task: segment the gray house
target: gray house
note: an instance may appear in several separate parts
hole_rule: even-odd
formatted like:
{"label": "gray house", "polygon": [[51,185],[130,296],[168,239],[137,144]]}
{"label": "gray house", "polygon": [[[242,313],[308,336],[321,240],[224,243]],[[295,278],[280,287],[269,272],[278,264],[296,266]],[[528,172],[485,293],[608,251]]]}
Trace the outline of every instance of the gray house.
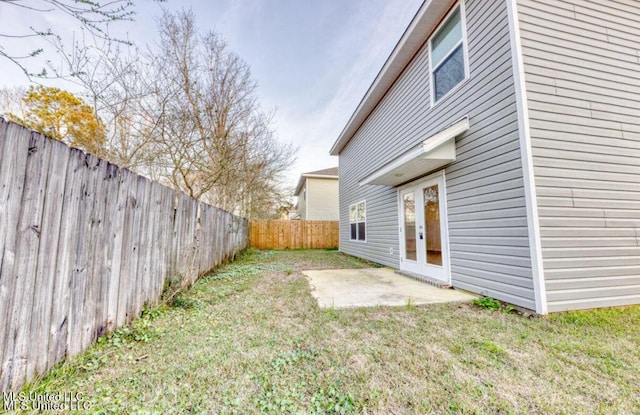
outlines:
{"label": "gray house", "polygon": [[340,249],[345,252],[470,291],[486,295],[545,314],[549,312],[640,303],[640,2],[633,0],[426,0],[419,10],[333,146],[330,154],[339,155]]}

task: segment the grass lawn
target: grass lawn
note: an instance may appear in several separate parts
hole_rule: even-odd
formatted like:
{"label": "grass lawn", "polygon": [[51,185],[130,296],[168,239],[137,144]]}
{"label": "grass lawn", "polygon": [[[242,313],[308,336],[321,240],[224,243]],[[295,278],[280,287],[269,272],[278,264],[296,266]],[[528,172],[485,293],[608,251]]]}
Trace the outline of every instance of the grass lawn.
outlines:
{"label": "grass lawn", "polygon": [[173,305],[145,311],[142,319],[108,337],[81,356],[57,367],[49,376],[25,387],[24,392],[53,393],[64,391],[82,392],[92,402],[92,413],[187,413],[416,414],[443,413],[640,414],[640,307],[565,313],[542,318],[455,304],[334,310],[319,310],[300,271],[306,269],[362,267],[369,265],[334,251],[249,251],[238,261],[208,275],[173,300]]}

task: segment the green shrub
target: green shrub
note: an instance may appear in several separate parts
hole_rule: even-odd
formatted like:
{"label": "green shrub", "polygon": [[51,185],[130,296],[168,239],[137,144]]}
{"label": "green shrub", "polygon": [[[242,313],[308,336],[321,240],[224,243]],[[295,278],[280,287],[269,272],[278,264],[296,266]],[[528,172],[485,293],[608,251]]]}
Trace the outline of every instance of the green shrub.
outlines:
{"label": "green shrub", "polygon": [[483,297],[478,299],[474,299],[472,303],[477,306],[483,308],[485,308],[491,310],[498,310],[500,309],[502,304],[499,300],[494,299],[490,297]]}

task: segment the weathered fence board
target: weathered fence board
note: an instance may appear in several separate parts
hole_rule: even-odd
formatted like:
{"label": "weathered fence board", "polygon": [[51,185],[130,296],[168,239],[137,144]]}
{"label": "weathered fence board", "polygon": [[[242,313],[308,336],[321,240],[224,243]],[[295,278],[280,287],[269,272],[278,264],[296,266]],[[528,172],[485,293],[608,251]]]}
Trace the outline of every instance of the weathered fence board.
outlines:
{"label": "weathered fence board", "polygon": [[0,320],[0,391],[16,390],[35,376],[45,372],[62,359],[78,354],[100,336],[134,319],[145,306],[157,304],[169,277],[186,286],[193,283],[199,276],[233,256],[248,244],[248,227],[245,220],[203,203],[83,152],[29,131],[17,125],[0,120]]}
{"label": "weathered fence board", "polygon": [[131,278],[124,277],[132,274],[130,267],[132,246],[133,244],[133,227],[135,196],[135,183],[133,174],[126,170],[121,172],[118,200],[119,204],[118,208],[119,214],[117,220],[122,221],[122,239],[120,247],[120,268],[118,271],[119,279],[118,300],[116,326],[121,326],[127,322],[128,296],[131,289]]}
{"label": "weathered fence board", "polygon": [[[39,265],[36,279],[42,287],[42,292],[46,294],[42,301],[42,308],[34,312],[33,317],[37,319],[36,331],[39,335],[35,342],[42,345],[45,350],[50,350],[50,332],[52,328],[55,295],[56,269],[58,262],[58,252],[60,239],[60,226],[62,215],[64,192],[68,161],[68,148],[60,142],[50,141],[51,151],[42,222],[42,229],[51,229],[41,234],[40,243],[40,252],[38,260]],[[35,361],[35,373],[41,373],[46,369],[50,353],[36,353],[36,349],[32,347],[29,361]]]}
{"label": "weathered fence board", "polygon": [[45,274],[50,242],[47,235],[41,236],[41,229],[45,226],[47,211],[48,189],[53,147],[53,143],[41,135],[33,133],[32,138],[33,147],[29,151],[34,154],[33,163],[39,165],[40,175],[37,192],[32,202],[38,206],[34,210],[36,220],[41,220],[42,224],[29,226],[33,234],[32,238],[37,241],[37,248],[33,245],[36,266],[31,285],[29,288],[33,294],[31,300],[32,312],[27,314],[25,322],[29,325],[29,332],[25,331],[25,354],[27,358],[26,373],[26,378],[32,378],[37,371],[39,356],[35,356],[33,349],[30,345],[34,340],[47,341],[42,332],[46,334],[45,321],[50,313],[50,306],[51,296],[47,294],[46,298],[40,298],[41,293],[50,293],[52,278]]}
{"label": "weathered fence board", "polygon": [[[3,315],[13,320],[22,298],[22,289],[24,285],[24,278],[21,274],[15,275],[15,268],[18,262],[16,257],[18,253],[17,246],[19,242],[19,229],[17,225],[21,217],[21,208],[22,196],[25,184],[27,157],[29,150],[29,136],[21,136],[21,131],[11,125],[7,132],[7,141],[3,155],[7,160],[7,168],[2,168],[4,186],[8,189],[3,195],[2,204],[5,210],[1,218],[3,223],[1,227],[5,238],[0,269],[0,304],[4,304]],[[18,328],[16,324],[4,325],[3,346],[3,362],[2,369],[3,373],[7,373],[6,377],[13,376],[16,357],[14,353],[15,342]],[[8,150],[16,148],[17,152]],[[18,320],[19,316],[14,318]]]}
{"label": "weathered fence board", "polygon": [[339,241],[339,223],[335,221],[263,220],[252,220],[249,225],[249,246],[261,249],[291,249],[314,248],[322,249],[331,248],[337,248]]}
{"label": "weathered fence board", "polygon": [[26,164],[26,173],[20,206],[21,212],[17,226],[18,230],[13,273],[16,282],[13,307],[11,317],[16,323],[8,345],[10,350],[13,341],[13,362],[9,373],[13,373],[18,382],[22,382],[28,370],[27,364],[30,344],[31,326],[31,313],[38,293],[35,293],[36,283],[37,262],[40,242],[40,229],[38,224],[42,215],[44,189],[46,185],[46,170],[48,161],[44,137],[31,132],[29,139],[29,146]]}

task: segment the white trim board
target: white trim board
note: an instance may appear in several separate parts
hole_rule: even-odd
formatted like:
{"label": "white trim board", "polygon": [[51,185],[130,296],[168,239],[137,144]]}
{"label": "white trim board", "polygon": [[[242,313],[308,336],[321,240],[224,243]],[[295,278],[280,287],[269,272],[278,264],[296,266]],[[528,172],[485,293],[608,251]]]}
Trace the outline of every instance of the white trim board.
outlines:
{"label": "white trim board", "polygon": [[542,255],[540,225],[538,214],[537,198],[533,162],[530,125],[529,120],[528,104],[519,21],[517,14],[517,0],[506,0],[508,12],[511,47],[518,122],[525,198],[532,272],[536,310],[537,314],[548,314],[548,309]]}

